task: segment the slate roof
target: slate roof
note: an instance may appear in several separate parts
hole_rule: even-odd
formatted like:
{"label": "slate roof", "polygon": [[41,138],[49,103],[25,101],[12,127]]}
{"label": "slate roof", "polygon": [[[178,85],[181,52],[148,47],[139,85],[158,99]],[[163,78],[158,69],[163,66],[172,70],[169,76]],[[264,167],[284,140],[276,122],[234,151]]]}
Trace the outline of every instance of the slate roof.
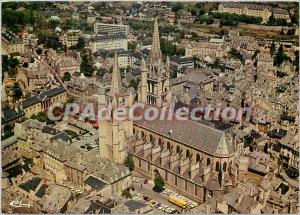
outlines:
{"label": "slate roof", "polygon": [[47,187],[44,183],[40,188],[35,194],[35,196],[40,197],[38,198],[42,198],[45,194],[45,192]]}
{"label": "slate roof", "polygon": [[64,132],[61,132],[58,134],[50,138],[50,140],[51,142],[59,139],[59,140],[63,140],[62,141],[67,143],[71,143],[72,139],[67,133],[63,131]]}
{"label": "slate roof", "polygon": [[134,200],[130,200],[126,202],[125,201],[124,205],[127,206],[130,212],[133,212],[139,209],[147,206],[147,204],[143,202]]}
{"label": "slate roof", "polygon": [[26,108],[31,106],[40,102],[39,98],[37,97],[39,96],[35,96],[31,97],[25,100],[21,101],[21,104],[22,108]]}
{"label": "slate roof", "polygon": [[5,32],[1,33],[1,36],[5,39],[11,44],[20,43],[24,42],[23,41],[21,38],[19,38],[14,34],[10,32]]}
{"label": "slate roof", "polygon": [[54,88],[47,91],[41,94],[42,98],[44,96],[50,97],[50,98],[60,94],[66,91],[64,88],[65,87],[59,86],[61,87]]}
{"label": "slate roof", "polygon": [[54,88],[49,90],[45,92],[40,94],[41,95],[36,95],[28,98],[25,100],[21,101],[21,106],[24,108],[26,108],[38,103],[46,99],[47,98],[51,98],[64,92],[65,92],[65,90],[61,85],[60,87]]}
{"label": "slate roof", "polygon": [[32,190],[34,191],[37,187],[41,181],[41,178],[37,177],[35,177],[30,180],[18,186],[24,190],[26,190],[28,193],[31,189]]}
{"label": "slate roof", "polygon": [[18,108],[17,109],[11,108],[12,109],[4,110],[2,113],[2,123],[6,123],[12,121],[21,117],[24,116],[24,112]]}
{"label": "slate roof", "polygon": [[50,126],[47,126],[47,125],[43,127],[41,131],[44,133],[53,135],[57,135],[59,132],[60,131]]}
{"label": "slate roof", "polygon": [[[181,121],[177,120],[164,120],[163,125],[160,120],[152,120],[154,121],[146,120],[134,121],[136,125],[150,129],[167,137],[171,139],[177,140],[183,143],[193,147],[197,149],[205,151],[212,154],[225,155],[230,155],[234,152],[233,147],[231,142],[227,140],[226,136],[224,132],[210,127],[199,123],[194,121],[188,120]],[[182,128],[186,128],[184,132],[182,132]]]}
{"label": "slate roof", "polygon": [[101,189],[107,185],[106,183],[99,179],[92,176],[90,176],[83,182],[86,184],[92,187],[97,189]]}
{"label": "slate roof", "polygon": [[176,56],[172,56],[170,60],[177,63],[181,64],[188,63],[193,63],[193,58],[191,57],[186,57]]}
{"label": "slate roof", "polygon": [[109,214],[111,213],[111,209],[107,208],[108,207],[103,207],[103,206],[95,202],[91,202],[91,203],[89,207],[85,212],[85,214],[97,213],[100,214]]}

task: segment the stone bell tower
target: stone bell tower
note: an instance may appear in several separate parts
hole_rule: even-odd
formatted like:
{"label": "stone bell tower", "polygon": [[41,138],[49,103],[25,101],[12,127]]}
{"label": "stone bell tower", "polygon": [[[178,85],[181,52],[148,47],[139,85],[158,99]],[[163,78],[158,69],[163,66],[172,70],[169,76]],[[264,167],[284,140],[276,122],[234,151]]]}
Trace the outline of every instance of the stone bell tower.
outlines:
{"label": "stone bell tower", "polygon": [[161,53],[159,34],[157,17],[155,18],[154,25],[154,29],[152,42],[152,46],[150,54],[150,61],[148,66],[146,66],[144,59],[142,60],[141,73],[141,81],[139,90],[138,101],[144,103],[157,106],[158,107],[162,107],[163,103],[166,103],[168,95],[170,92],[170,82],[169,78],[170,68],[169,58],[167,56],[167,61],[164,65],[162,58],[162,51]]}
{"label": "stone bell tower", "polygon": [[[107,111],[101,114],[103,118],[99,120],[99,153],[101,158],[105,158],[110,160],[116,163],[123,164],[124,160],[127,155],[127,144],[130,139],[133,135],[133,123],[132,119],[129,119],[127,114],[130,107],[132,106],[133,98],[132,92],[123,87],[118,62],[117,54],[115,54],[112,76],[112,79],[109,93],[102,92],[98,97],[99,109],[104,107],[112,110],[108,111],[106,108]],[[115,115],[117,112],[125,117],[120,117],[116,118]]]}

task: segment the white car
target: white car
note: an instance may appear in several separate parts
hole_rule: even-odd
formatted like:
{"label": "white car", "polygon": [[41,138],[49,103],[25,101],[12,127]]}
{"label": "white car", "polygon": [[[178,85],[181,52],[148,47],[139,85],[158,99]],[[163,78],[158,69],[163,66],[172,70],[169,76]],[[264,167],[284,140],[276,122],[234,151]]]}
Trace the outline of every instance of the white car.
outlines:
{"label": "white car", "polygon": [[168,192],[169,191],[165,190],[161,193],[166,194],[168,194]]}

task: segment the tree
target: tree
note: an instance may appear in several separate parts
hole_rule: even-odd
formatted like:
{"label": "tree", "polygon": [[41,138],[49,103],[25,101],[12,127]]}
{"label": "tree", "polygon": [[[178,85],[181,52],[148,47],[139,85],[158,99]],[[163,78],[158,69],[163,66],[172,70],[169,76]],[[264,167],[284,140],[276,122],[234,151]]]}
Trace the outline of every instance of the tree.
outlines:
{"label": "tree", "polygon": [[132,198],[132,196],[129,190],[130,189],[126,189],[122,191],[122,196],[126,198]]}
{"label": "tree", "polygon": [[35,119],[41,122],[46,122],[46,124],[50,124],[51,122],[51,121],[48,117],[46,112],[40,112],[36,114],[33,114],[33,116],[32,114],[31,119]]}
{"label": "tree", "polygon": [[41,55],[43,53],[43,49],[40,47],[36,49],[36,53],[39,55]]}
{"label": "tree", "polygon": [[89,51],[85,50],[84,50],[82,54],[82,61],[80,67],[80,72],[84,74],[87,77],[91,77],[93,75],[94,71],[94,70],[92,62],[91,53]]}
{"label": "tree", "polygon": [[128,49],[131,50],[135,50],[136,48],[136,43],[132,42],[129,42],[128,45]]}
{"label": "tree", "polygon": [[71,79],[71,74],[69,72],[65,72],[63,77],[63,81],[70,81]]}
{"label": "tree", "polygon": [[11,57],[10,58],[6,55],[2,55],[2,72],[8,72],[9,75],[14,76],[16,71],[16,69],[19,65],[19,60],[17,58]]}
{"label": "tree", "polygon": [[288,58],[286,54],[284,53],[283,49],[283,45],[281,44],[274,58],[274,62],[273,65],[276,66],[280,67],[284,61],[286,61]]}
{"label": "tree", "polygon": [[153,188],[153,191],[158,192],[162,192],[164,188],[165,184],[165,182],[163,178],[161,178],[163,177],[159,175],[157,176],[156,176],[154,180],[154,184],[155,184]]}
{"label": "tree", "polygon": [[15,101],[16,99],[16,101],[20,99],[21,98],[23,94],[21,89],[19,85],[19,83],[15,83],[13,87],[13,97]]}
{"label": "tree", "polygon": [[172,56],[174,55],[176,46],[175,46],[170,42],[164,39],[161,39],[160,43],[161,47],[162,53],[166,55]]}
{"label": "tree", "polygon": [[271,56],[273,56],[276,50],[276,48],[274,40],[273,40],[270,47],[270,52]]}
{"label": "tree", "polygon": [[134,162],[132,156],[128,155],[125,160],[124,163],[125,166],[128,167],[129,170],[132,171],[134,170]]}
{"label": "tree", "polygon": [[174,4],[171,9],[173,12],[176,12],[182,9],[183,9],[183,4],[180,2],[178,2]]}
{"label": "tree", "polygon": [[85,41],[83,37],[79,37],[78,40],[77,44],[76,45],[71,47],[71,49],[74,49],[79,51],[83,50],[83,49],[85,46]]}

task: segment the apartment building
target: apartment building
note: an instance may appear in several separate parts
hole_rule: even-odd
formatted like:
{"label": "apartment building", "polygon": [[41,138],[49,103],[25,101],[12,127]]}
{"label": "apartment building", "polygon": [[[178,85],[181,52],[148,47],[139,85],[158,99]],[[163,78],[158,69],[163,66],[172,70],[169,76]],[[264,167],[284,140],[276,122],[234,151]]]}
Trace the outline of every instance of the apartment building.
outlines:
{"label": "apartment building", "polygon": [[116,34],[112,35],[106,35],[100,36],[98,35],[96,36],[91,44],[91,49],[94,53],[95,52],[103,49],[106,50],[122,49],[126,50],[128,49],[127,38],[128,37],[123,34]]}
{"label": "apartment building", "polygon": [[129,31],[129,27],[127,25],[109,24],[99,23],[95,23],[94,26],[94,30],[95,34],[100,35],[109,35],[122,34],[126,36],[128,36]]}

